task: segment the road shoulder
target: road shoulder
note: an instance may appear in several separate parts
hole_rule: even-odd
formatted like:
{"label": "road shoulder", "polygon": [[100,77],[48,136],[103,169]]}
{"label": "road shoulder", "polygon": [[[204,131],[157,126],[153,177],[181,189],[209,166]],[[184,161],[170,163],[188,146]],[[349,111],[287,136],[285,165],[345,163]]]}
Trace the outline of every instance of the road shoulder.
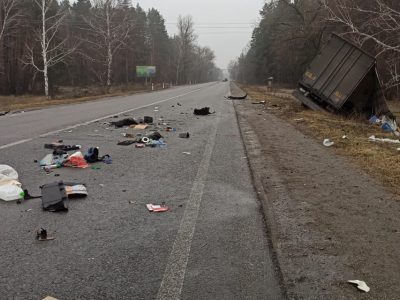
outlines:
{"label": "road shoulder", "polygon": [[262,203],[270,238],[280,267],[289,298],[306,299],[361,299],[364,295],[345,281],[353,279],[365,280],[371,288],[370,296],[375,299],[395,299],[400,292],[396,284],[398,280],[399,234],[397,230],[400,224],[398,217],[400,206],[397,197],[387,191],[373,179],[344,159],[307,136],[288,123],[264,111],[248,101],[235,101],[235,108],[253,176],[255,186]]}

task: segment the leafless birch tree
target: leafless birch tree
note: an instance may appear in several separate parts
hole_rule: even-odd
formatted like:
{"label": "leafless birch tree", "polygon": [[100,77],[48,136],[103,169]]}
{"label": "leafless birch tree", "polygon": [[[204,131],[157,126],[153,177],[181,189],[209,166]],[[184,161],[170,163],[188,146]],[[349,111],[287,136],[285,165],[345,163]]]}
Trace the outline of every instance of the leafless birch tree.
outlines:
{"label": "leafless birch tree", "polygon": [[112,73],[113,59],[115,54],[125,43],[133,26],[128,19],[128,15],[121,15],[121,11],[117,9],[118,1],[116,0],[94,0],[93,3],[94,7],[90,16],[83,19],[87,25],[90,32],[89,37],[85,41],[91,45],[94,51],[93,56],[89,54],[91,62],[99,62],[106,68],[106,83],[107,87],[110,87],[112,82]]}
{"label": "leafless birch tree", "polygon": [[21,9],[20,11],[19,4],[19,0],[0,0],[0,42],[3,38],[3,37],[7,35],[12,28],[16,25],[18,21],[22,16]]}
{"label": "leafless birch tree", "polygon": [[49,68],[61,62],[76,49],[74,47],[67,49],[68,37],[59,40],[57,35],[67,15],[67,12],[59,10],[53,15],[48,14],[50,9],[56,0],[34,0],[35,3],[41,11],[41,16],[40,29],[35,30],[36,41],[39,42],[42,61],[40,65],[35,59],[35,50],[34,46],[27,46],[27,54],[24,63],[33,66],[35,70],[43,74],[44,80],[45,95],[49,98]]}

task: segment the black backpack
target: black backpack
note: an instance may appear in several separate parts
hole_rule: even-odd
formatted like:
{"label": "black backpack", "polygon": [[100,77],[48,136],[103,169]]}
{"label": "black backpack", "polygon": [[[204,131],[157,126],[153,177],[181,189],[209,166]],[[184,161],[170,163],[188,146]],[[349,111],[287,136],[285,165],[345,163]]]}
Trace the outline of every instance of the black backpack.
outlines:
{"label": "black backpack", "polygon": [[90,147],[85,154],[84,157],[87,162],[90,163],[98,162],[100,160],[99,157],[99,148],[97,147]]}

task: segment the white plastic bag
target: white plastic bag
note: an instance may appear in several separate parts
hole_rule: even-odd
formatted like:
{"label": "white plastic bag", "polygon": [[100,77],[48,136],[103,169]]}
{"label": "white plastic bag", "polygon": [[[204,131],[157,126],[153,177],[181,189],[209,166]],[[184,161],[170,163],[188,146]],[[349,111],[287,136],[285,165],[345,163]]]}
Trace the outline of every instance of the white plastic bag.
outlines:
{"label": "white plastic bag", "polygon": [[20,199],[24,198],[24,192],[19,185],[11,184],[7,184],[3,185],[0,185],[0,199],[7,201],[11,201]]}
{"label": "white plastic bag", "polygon": [[11,167],[7,165],[0,165],[0,185],[3,181],[4,182],[11,180],[18,180],[18,174],[16,170]]}
{"label": "white plastic bag", "polygon": [[0,165],[0,199],[7,201],[17,200],[24,197],[24,193],[21,188],[21,184],[18,180],[18,174],[16,170],[11,167],[7,165]]}

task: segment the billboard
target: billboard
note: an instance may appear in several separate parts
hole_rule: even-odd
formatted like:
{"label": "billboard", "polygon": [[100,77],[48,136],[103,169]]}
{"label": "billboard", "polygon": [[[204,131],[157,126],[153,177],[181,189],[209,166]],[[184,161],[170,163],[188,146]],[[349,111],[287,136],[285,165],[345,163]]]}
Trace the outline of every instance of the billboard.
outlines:
{"label": "billboard", "polygon": [[154,66],[136,66],[136,76],[139,77],[154,77],[156,74],[156,67]]}

